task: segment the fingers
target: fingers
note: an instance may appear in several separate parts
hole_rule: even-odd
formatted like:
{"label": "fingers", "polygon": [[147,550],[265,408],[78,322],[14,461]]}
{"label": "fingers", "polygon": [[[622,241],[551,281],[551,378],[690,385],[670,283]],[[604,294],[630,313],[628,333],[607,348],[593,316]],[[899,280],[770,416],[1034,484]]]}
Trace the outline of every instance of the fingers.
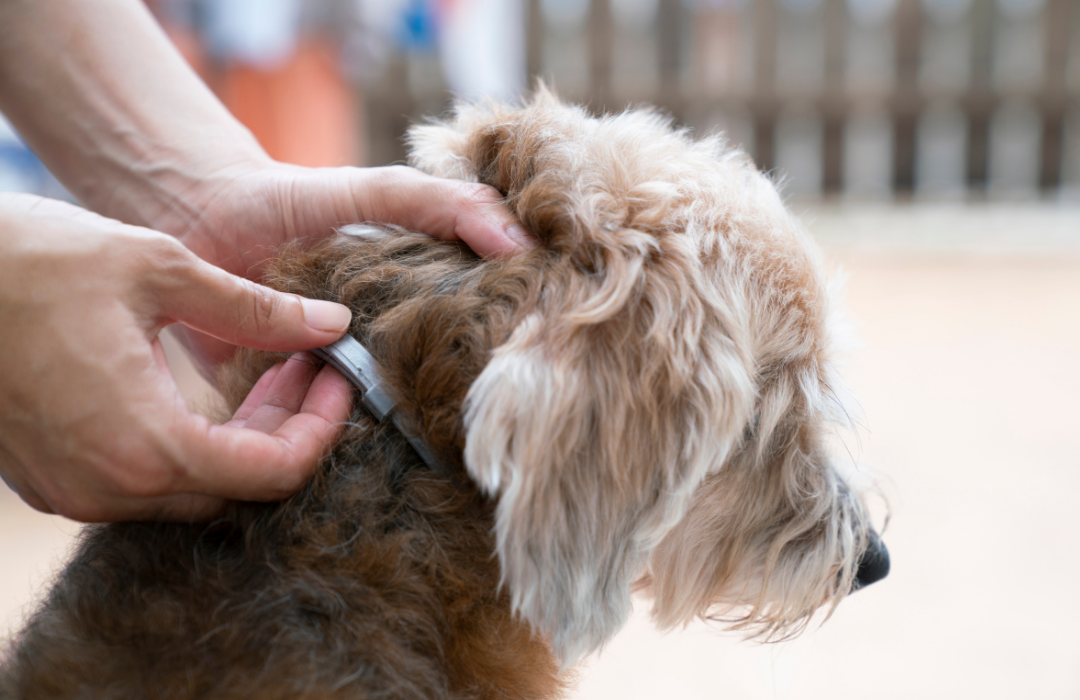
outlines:
{"label": "fingers", "polygon": [[156,308],[150,310],[163,325],[176,321],[232,344],[275,351],[294,351],[324,346],[337,340],[347,331],[351,322],[351,313],[347,307],[329,301],[315,300],[278,292],[235,276],[200,260],[174,243],[176,249],[168,252],[169,261],[159,266],[159,274],[152,279]]}
{"label": "fingers", "polygon": [[[214,426],[200,416],[188,414],[180,438],[182,447],[172,455],[181,465],[171,471],[185,475],[170,481],[166,492],[134,492],[126,488],[98,489],[93,498],[85,499],[86,493],[54,492],[55,504],[42,497],[39,490],[4,475],[4,481],[30,505],[41,512],[60,514],[77,521],[94,522],[145,520],[205,521],[218,515],[229,500],[276,500],[290,495],[310,476],[339,433],[351,407],[351,386],[329,366],[317,371],[310,355],[298,354],[264,374],[232,421],[223,426]],[[131,467],[146,468],[146,462]]]}
{"label": "fingers", "polygon": [[521,225],[507,206],[499,192],[488,185],[432,177],[409,168],[396,166],[389,168],[374,168],[367,171],[370,183],[363,194],[365,220],[390,223],[446,240],[461,240],[482,257],[495,257],[512,254],[533,246],[537,243]]}
{"label": "fingers", "polygon": [[[170,433],[181,437],[168,451],[173,477],[165,492],[155,489],[111,508],[111,512],[124,512],[129,516],[188,519],[212,516],[228,500],[272,500],[286,497],[301,486],[327,452],[349,414],[353,390],[331,367],[319,372],[311,356],[301,352],[263,375],[231,421],[223,426],[211,425],[205,418],[191,414],[174,416]],[[157,266],[152,285],[161,323],[177,321],[235,344],[282,351],[321,346],[337,340],[351,323],[351,312],[342,305],[279,293],[221,271],[185,252]]]}
{"label": "fingers", "polygon": [[0,476],[33,507],[85,522],[157,517],[197,519],[213,516],[227,499],[271,499],[287,496],[310,475],[349,415],[352,392],[345,380],[330,369],[318,373],[304,356],[270,372],[234,420],[245,427],[211,425],[207,419],[187,412],[155,336],[161,327],[178,320],[234,343],[285,350],[325,345],[339,338],[350,323],[346,307],[275,292],[232,276],[200,260],[170,237],[96,216],[75,207],[36,198],[0,198],[0,345],[6,362],[19,371],[0,372]]}
{"label": "fingers", "polygon": [[272,367],[263,374],[249,393],[240,407],[234,414],[233,419],[224,424],[235,427],[244,427],[247,420],[261,405],[263,399],[277,375],[284,365],[278,364]]}
{"label": "fingers", "polygon": [[509,255],[535,245],[536,241],[521,225],[497,190],[487,185],[434,177],[403,165],[375,168],[342,168],[311,170],[295,168],[289,170],[288,201],[284,207],[295,227],[294,235],[316,240],[332,229],[348,223],[368,222],[393,224],[445,240],[461,240],[484,257]]}
{"label": "fingers", "polygon": [[184,463],[191,466],[182,489],[237,500],[275,500],[291,494],[311,475],[320,459],[326,454],[348,418],[352,399],[351,385],[331,367],[324,367],[316,373],[310,358],[299,354],[271,375],[260,380],[252,394],[229,424],[217,426],[194,417],[184,436]]}
{"label": "fingers", "polygon": [[277,365],[262,376],[232,420],[224,425],[231,427],[245,428],[271,434],[298,412],[316,374],[314,362],[306,353],[296,353],[286,363]]}

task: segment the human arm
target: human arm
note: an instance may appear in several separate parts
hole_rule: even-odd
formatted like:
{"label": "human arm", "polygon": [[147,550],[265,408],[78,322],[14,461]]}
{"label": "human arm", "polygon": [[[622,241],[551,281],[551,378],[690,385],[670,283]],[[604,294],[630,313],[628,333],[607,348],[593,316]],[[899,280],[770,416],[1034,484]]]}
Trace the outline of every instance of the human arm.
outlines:
{"label": "human arm", "polygon": [[[8,0],[0,5],[0,106],[57,177],[88,207],[108,217],[172,234],[200,257],[234,274],[258,281],[263,262],[286,241],[323,239],[341,224],[369,221],[390,223],[445,239],[466,241],[481,256],[506,254],[530,242],[493,187],[431,177],[409,168],[305,168],[274,162],[185,64],[141,2],[134,0]],[[230,355],[233,347],[200,334],[182,333],[204,372]]]}
{"label": "human arm", "polygon": [[277,163],[270,159],[247,130],[237,122],[188,67],[140,0],[7,0],[0,4],[0,108],[54,173],[83,204],[105,216],[178,236],[199,256],[235,274],[256,277],[261,263],[282,243],[292,240],[327,237],[335,226],[368,220],[393,223],[441,238],[463,240],[482,256],[511,252],[528,241],[492,187],[429,177],[404,167],[309,169]]}

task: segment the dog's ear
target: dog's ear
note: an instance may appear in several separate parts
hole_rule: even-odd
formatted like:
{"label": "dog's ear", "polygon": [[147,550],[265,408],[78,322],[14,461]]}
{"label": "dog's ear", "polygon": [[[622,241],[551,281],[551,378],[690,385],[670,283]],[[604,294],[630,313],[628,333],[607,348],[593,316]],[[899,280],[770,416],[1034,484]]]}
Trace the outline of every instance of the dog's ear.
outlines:
{"label": "dog's ear", "polygon": [[474,134],[486,130],[506,117],[506,107],[496,102],[469,103],[462,102],[455,105],[450,116],[445,119],[430,121],[410,127],[406,136],[410,165],[434,176],[474,182],[479,181],[474,157]]}
{"label": "dog's ear", "polygon": [[753,391],[731,311],[706,277],[689,235],[606,229],[579,222],[583,229],[548,238],[546,245],[565,250],[542,265],[536,301],[470,388],[466,405],[466,462],[470,475],[488,492],[499,496],[496,527],[497,551],[514,608],[550,639],[564,665],[600,647],[629,617],[631,583],[641,573],[653,548],[683,515],[695,488],[709,471],[718,468],[745,423]]}

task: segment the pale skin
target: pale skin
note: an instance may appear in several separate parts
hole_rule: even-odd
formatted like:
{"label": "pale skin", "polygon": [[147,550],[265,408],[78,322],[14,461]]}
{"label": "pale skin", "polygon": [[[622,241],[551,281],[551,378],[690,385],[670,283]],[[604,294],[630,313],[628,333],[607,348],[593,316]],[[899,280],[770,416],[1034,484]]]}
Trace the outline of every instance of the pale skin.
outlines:
{"label": "pale skin", "polygon": [[462,240],[484,256],[511,254],[531,242],[491,187],[437,179],[403,167],[310,169],[273,162],[188,68],[139,0],[3,0],[0,4],[0,109],[85,208],[29,195],[0,195],[0,476],[33,508],[87,522],[145,518],[211,518],[229,500],[273,500],[289,495],[308,478],[349,415],[351,391],[344,379],[328,367],[317,371],[305,352],[266,372],[230,422],[218,426],[187,409],[166,366],[158,335],[168,325],[179,324],[202,367],[211,368],[241,346],[295,352],[331,343],[347,330],[351,317],[345,306],[278,293],[257,284],[263,262],[288,241],[316,242],[350,221],[384,221],[448,240]]}

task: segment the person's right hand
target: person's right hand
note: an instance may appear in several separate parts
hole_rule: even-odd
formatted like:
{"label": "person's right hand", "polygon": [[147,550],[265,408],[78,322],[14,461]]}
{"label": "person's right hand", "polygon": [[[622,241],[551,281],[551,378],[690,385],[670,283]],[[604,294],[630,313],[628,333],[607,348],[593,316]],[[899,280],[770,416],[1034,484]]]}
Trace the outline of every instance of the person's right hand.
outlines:
{"label": "person's right hand", "polygon": [[229,274],[198,258],[172,237],[98,216],[74,206],[29,195],[0,195],[0,476],[32,507],[83,521],[159,518],[201,519],[213,516],[227,499],[270,500],[287,496],[307,479],[348,415],[352,392],[344,378],[328,367],[317,373],[304,353],[266,372],[231,422],[221,427],[188,411],[166,365],[157,333],[176,321],[234,344],[283,351],[310,349],[332,343],[347,330],[351,316],[344,306],[281,294]]}
{"label": "person's right hand", "polygon": [[[496,190],[488,185],[434,177],[404,166],[368,168],[310,168],[275,162],[261,154],[193,179],[183,186],[164,177],[149,188],[144,202],[153,201],[151,194],[170,193],[156,208],[158,214],[146,222],[149,227],[175,236],[203,259],[231,273],[257,281],[264,266],[284,244],[294,242],[309,246],[329,237],[343,224],[371,222],[396,225],[444,240],[461,240],[482,257],[508,256],[537,243],[523,228]],[[216,366],[233,355],[233,346],[184,328],[179,335],[203,373],[210,378]],[[214,160],[214,152],[189,153],[190,161],[206,169]],[[179,163],[157,164],[164,173],[187,172],[192,168]]]}

